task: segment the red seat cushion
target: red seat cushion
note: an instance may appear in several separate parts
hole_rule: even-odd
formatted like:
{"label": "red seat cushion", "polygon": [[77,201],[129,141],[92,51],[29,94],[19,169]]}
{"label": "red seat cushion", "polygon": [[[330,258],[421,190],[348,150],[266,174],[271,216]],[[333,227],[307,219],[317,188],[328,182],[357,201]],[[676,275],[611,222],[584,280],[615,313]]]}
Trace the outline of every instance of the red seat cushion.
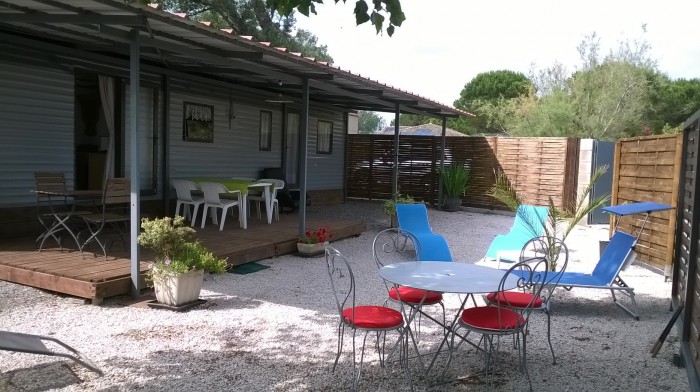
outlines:
{"label": "red seat cushion", "polygon": [[[398,288],[398,296],[395,288],[389,289],[389,297],[398,301],[400,296],[401,301],[411,304],[419,304],[426,294],[426,290],[423,290],[402,286]],[[429,292],[422,304],[429,305],[441,302],[443,298],[441,293],[433,292]]]}
{"label": "red seat cushion", "polygon": [[[497,297],[495,292],[487,295],[487,300],[492,303],[496,303],[500,302],[502,306],[505,306],[517,308],[524,308],[528,306],[533,297],[532,294],[514,291],[507,292],[499,292]],[[538,297],[534,301],[532,307],[534,308],[538,308],[542,306],[542,299]]]}
{"label": "red seat cushion", "polygon": [[[525,319],[517,312],[507,308],[501,308],[494,306],[482,306],[467,309],[462,312],[461,321],[469,326],[482,329],[495,330],[514,329],[525,324]],[[499,321],[499,311],[500,313],[500,324]]]}
{"label": "red seat cushion", "polygon": [[395,328],[403,324],[403,318],[400,312],[393,309],[381,306],[358,306],[354,308],[354,320],[353,317],[353,308],[348,308],[342,311],[343,319],[349,324],[354,325],[359,328],[372,329],[384,329]]}

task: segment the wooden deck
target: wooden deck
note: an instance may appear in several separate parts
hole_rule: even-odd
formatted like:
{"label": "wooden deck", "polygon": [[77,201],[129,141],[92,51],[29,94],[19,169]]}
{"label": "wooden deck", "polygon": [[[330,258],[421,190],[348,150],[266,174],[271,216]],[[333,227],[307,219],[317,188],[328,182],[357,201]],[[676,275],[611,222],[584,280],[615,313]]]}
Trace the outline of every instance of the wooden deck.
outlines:
{"label": "wooden deck", "polygon": [[[0,280],[16,283],[91,300],[93,304],[100,304],[104,298],[130,293],[130,262],[128,253],[119,243],[115,243],[106,262],[100,253],[95,257],[91,249],[86,252],[84,259],[74,245],[64,238],[68,246],[61,251],[55,242],[47,241],[43,250],[39,252],[35,249],[34,238],[25,238],[0,241]],[[204,229],[196,228],[198,237],[216,256],[228,258],[228,264],[232,266],[285,254],[296,252],[296,241],[298,233],[298,216],[281,214],[279,222],[275,221],[270,225],[254,217],[249,220],[247,230],[240,229],[236,219],[228,217],[224,231],[218,231],[218,227],[208,224]],[[307,228],[328,227],[334,236],[334,240],[358,235],[366,230],[365,223],[355,220],[320,219],[310,218],[306,222]],[[141,263],[142,279],[148,269],[148,252],[141,254]]]}

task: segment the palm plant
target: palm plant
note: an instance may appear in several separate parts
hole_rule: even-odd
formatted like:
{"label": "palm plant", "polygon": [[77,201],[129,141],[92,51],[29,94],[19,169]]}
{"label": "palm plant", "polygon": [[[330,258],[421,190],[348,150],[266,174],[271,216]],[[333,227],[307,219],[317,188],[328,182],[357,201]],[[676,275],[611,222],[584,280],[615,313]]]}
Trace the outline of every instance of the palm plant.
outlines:
{"label": "palm plant", "polygon": [[470,170],[466,168],[464,164],[453,162],[449,165],[438,168],[439,173],[441,177],[446,196],[449,197],[459,198],[469,189]]}
{"label": "palm plant", "polygon": [[[609,165],[604,165],[595,170],[588,185],[578,196],[576,205],[569,208],[560,209],[555,205],[551,196],[548,199],[548,209],[547,222],[543,222],[545,236],[553,241],[548,247],[551,255],[558,255],[559,251],[553,242],[558,237],[563,243],[567,237],[579,221],[595,209],[604,206],[611,195],[609,194],[591,198],[591,193],[594,185],[608,169]],[[496,181],[489,194],[504,204],[513,211],[521,211],[517,209],[522,202],[515,188],[503,172],[496,174]],[[531,224],[533,217],[529,216],[521,216],[526,224]],[[556,260],[550,260],[552,270],[556,269]]]}

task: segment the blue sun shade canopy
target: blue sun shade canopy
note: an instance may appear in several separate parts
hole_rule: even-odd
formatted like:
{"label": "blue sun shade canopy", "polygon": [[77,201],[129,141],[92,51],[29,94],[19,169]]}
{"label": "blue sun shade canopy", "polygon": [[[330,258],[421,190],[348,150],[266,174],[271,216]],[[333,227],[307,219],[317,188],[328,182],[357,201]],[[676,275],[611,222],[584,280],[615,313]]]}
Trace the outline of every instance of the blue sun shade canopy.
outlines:
{"label": "blue sun shade canopy", "polygon": [[674,207],[664,204],[652,202],[639,202],[635,203],[632,203],[610,206],[602,208],[601,210],[615,215],[622,216],[640,213],[649,213],[659,211],[663,211],[673,209]]}

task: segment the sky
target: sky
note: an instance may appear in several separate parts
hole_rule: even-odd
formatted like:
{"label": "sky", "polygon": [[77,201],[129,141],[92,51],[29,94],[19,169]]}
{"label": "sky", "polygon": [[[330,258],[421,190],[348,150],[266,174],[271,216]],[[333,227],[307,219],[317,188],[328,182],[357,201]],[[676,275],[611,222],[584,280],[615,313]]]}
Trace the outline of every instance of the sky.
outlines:
{"label": "sky", "polygon": [[[697,21],[700,10],[700,0],[631,1],[627,0],[589,0],[585,2],[546,0],[519,1],[515,0],[401,0],[406,19],[392,36],[376,34],[369,22],[356,27],[353,11],[355,0],[334,4],[334,0],[325,0],[325,4],[317,5],[317,15],[305,16],[297,13],[297,27],[309,30],[317,36],[320,45],[327,45],[335,66],[451,106],[465,85],[479,73],[505,69],[521,72],[527,75],[532,68],[541,69],[549,67],[556,61],[564,64],[570,72],[581,62],[576,47],[586,36],[595,31],[600,38],[604,54],[623,40],[645,39],[651,46],[651,57],[657,60],[659,70],[674,78],[700,78],[700,32]],[[393,119],[393,115],[387,113],[384,118]],[[641,28],[646,23],[646,34]]]}

